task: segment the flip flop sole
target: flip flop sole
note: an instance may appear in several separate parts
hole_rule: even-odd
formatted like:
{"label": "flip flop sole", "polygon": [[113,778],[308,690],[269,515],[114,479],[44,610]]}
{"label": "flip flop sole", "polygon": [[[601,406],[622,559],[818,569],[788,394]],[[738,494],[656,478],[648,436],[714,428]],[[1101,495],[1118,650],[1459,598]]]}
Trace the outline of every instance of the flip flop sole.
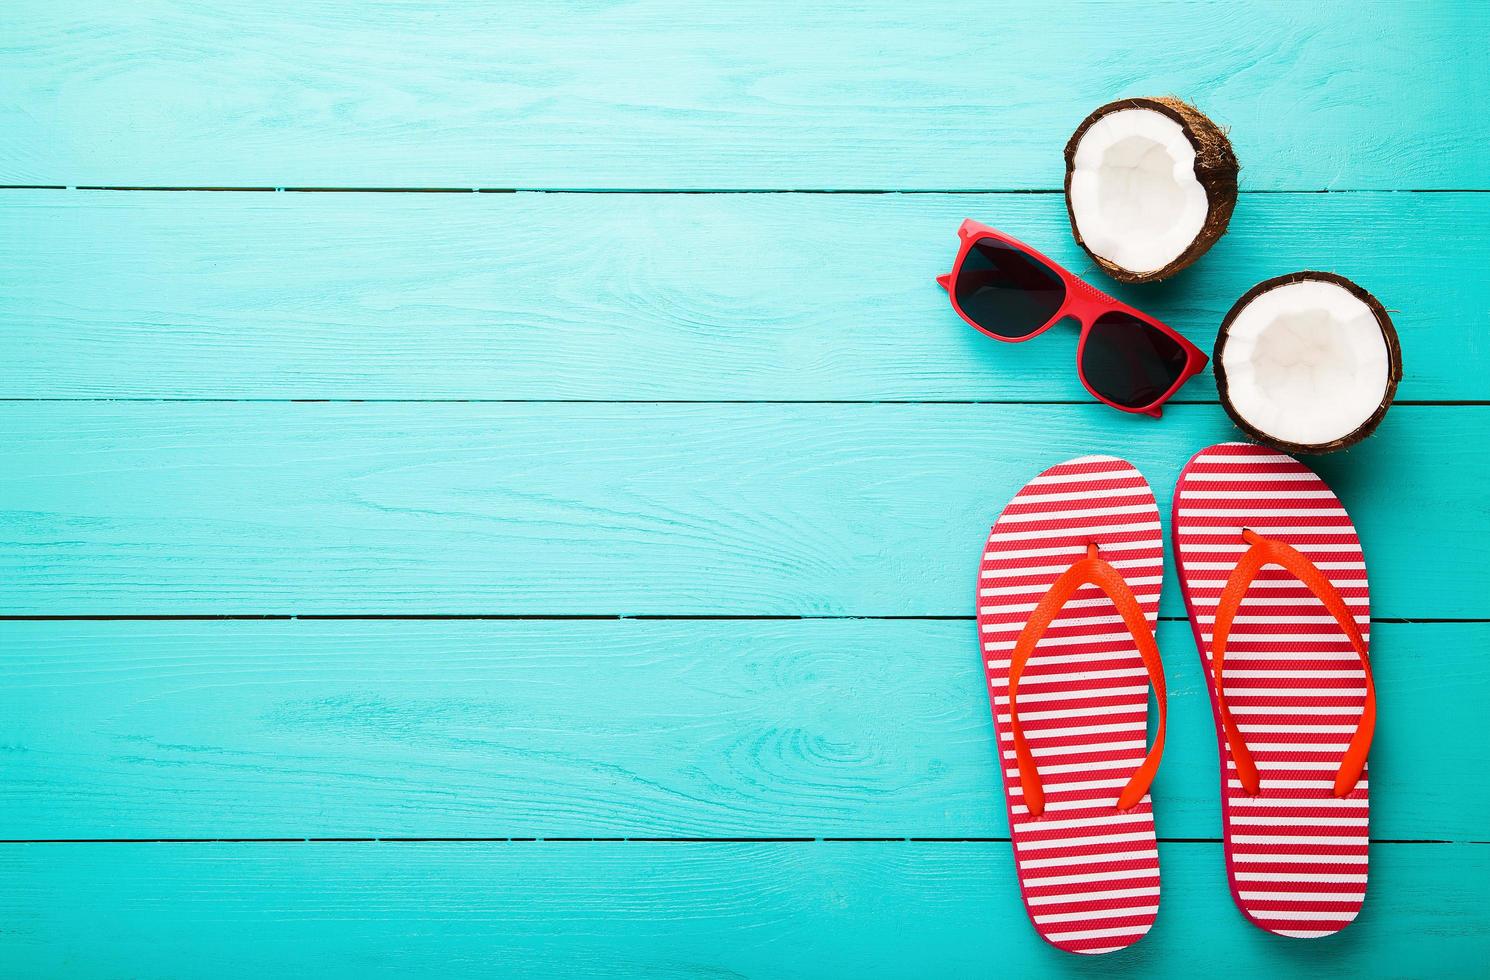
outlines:
{"label": "flip flop sole", "polygon": [[1367,875],[1369,780],[1364,771],[1356,789],[1343,799],[1334,797],[1334,777],[1366,701],[1365,672],[1353,647],[1322,602],[1289,573],[1275,566],[1264,567],[1242,601],[1225,649],[1226,699],[1259,772],[1261,794],[1253,798],[1240,787],[1219,714],[1211,662],[1211,625],[1223,586],[1247,546],[1240,535],[1245,527],[1290,545],[1309,558],[1339,592],[1368,642],[1370,625],[1365,561],[1355,529],[1338,498],[1316,474],[1290,457],[1248,444],[1231,442],[1197,452],[1181,473],[1173,500],[1172,533],[1180,583],[1210,692],[1220,751],[1225,851],[1230,886],[1237,906],[1258,927],[1280,935],[1308,938],[1334,934],[1354,920],[1364,902]]}
{"label": "flip flop sole", "polygon": [[1155,919],[1159,898],[1159,869],[1150,796],[1125,813],[1116,810],[1117,797],[1145,756],[1149,689],[1144,663],[1115,606],[1096,586],[1086,586],[1076,593],[1040,641],[1019,682],[1019,717],[1039,770],[1045,794],[1045,814],[1032,820],[1023,800],[1009,720],[1009,655],[1034,606],[1062,573],[1086,554],[1089,541],[1125,577],[1152,630],[1156,622],[1162,577],[1163,545],[1158,511],[1151,488],[1131,464],[1111,457],[1089,456],[1059,464],[1029,482],[1008,504],[989,534],[978,582],[978,621],[1017,870],[1024,902],[1036,931],[1050,944],[1074,953],[1099,954],[1129,946],[1146,934]]}

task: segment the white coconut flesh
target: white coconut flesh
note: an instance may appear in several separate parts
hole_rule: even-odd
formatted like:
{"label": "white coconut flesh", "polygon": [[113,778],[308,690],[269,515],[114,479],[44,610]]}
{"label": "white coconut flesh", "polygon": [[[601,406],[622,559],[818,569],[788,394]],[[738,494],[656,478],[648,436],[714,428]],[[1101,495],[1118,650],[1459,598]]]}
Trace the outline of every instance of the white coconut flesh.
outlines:
{"label": "white coconut flesh", "polygon": [[1207,192],[1195,173],[1196,149],[1179,123],[1161,112],[1135,108],[1111,112],[1092,124],[1082,136],[1073,159],[1069,193],[1073,221],[1088,250],[1119,267],[1139,274],[1159,271],[1180,257],[1199,235],[1205,223],[1209,206]]}
{"label": "white coconut flesh", "polygon": [[1258,294],[1230,321],[1221,362],[1232,409],[1255,428],[1279,440],[1304,445],[1321,445],[1349,436],[1366,423],[1382,404],[1389,385],[1390,355],[1384,333],[1370,306],[1346,289],[1329,281],[1305,280],[1282,285]]}

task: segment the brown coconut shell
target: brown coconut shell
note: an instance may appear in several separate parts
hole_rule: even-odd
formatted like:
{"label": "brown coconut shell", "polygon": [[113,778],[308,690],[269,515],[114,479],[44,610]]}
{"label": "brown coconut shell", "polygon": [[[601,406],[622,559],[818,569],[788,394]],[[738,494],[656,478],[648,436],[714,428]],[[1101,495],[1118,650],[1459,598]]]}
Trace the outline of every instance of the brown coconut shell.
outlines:
{"label": "brown coconut shell", "polygon": [[[1239,164],[1226,133],[1197,108],[1179,99],[1167,96],[1154,98],[1141,97],[1118,100],[1099,107],[1085,118],[1068,141],[1065,150],[1066,171],[1065,186],[1067,210],[1075,240],[1104,272],[1121,282],[1140,283],[1164,279],[1187,267],[1207,251],[1226,231],[1237,201]],[[1201,229],[1192,243],[1181,255],[1159,270],[1138,273],[1116,265],[1092,252],[1083,239],[1071,205],[1071,182],[1077,147],[1089,128],[1106,115],[1126,109],[1146,109],[1160,113],[1177,122],[1196,151],[1195,174],[1207,194],[1208,211]]]}
{"label": "brown coconut shell", "polygon": [[[1264,280],[1251,288],[1239,298],[1224,318],[1218,332],[1212,363],[1221,405],[1238,428],[1258,443],[1292,454],[1327,454],[1350,448],[1374,432],[1392,404],[1402,375],[1402,361],[1399,339],[1393,323],[1385,308],[1371,293],[1345,277],[1329,272],[1305,270]],[[1341,438],[1320,444],[1302,444],[1279,439],[1257,428],[1240,415],[1231,402],[1223,357],[1232,324],[1241,311],[1260,294],[1279,287],[1302,281],[1324,281],[1343,287],[1371,310],[1381,330],[1388,351],[1388,377],[1379,406],[1359,427]]]}

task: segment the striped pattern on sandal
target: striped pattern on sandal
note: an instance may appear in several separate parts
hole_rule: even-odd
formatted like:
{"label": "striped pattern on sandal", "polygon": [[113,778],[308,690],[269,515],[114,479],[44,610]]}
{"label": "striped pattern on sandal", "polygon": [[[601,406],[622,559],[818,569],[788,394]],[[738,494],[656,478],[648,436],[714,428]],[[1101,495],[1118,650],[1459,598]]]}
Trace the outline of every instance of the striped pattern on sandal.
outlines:
{"label": "striped pattern on sandal", "polygon": [[1113,602],[1095,586],[1083,586],[1053,621],[1026,666],[1018,688],[1019,719],[1038,768],[1045,795],[1045,814],[1033,820],[1024,804],[1009,718],[1009,656],[1033,609],[1061,574],[1086,555],[1089,542],[1124,576],[1152,631],[1157,618],[1164,555],[1159,515],[1152,490],[1133,466],[1113,457],[1089,456],[1057,465],[1029,482],[1006,507],[989,535],[978,582],[978,618],[1017,871],[1026,908],[1039,935],[1059,949],[1086,954],[1106,953],[1136,943],[1154,923],[1159,899],[1158,855],[1149,795],[1127,813],[1116,810],[1117,797],[1145,757],[1149,682],[1143,661]]}
{"label": "striped pattern on sandal", "polygon": [[[1227,705],[1258,770],[1260,793],[1256,797],[1243,790],[1218,712],[1226,866],[1235,903],[1255,926],[1280,935],[1309,938],[1334,934],[1351,922],[1363,905],[1367,876],[1369,781],[1365,771],[1344,799],[1334,795],[1334,779],[1366,702],[1366,672],[1356,651],[1325,605],[1290,573],[1272,564],[1258,574],[1239,606],[1225,648],[1223,672]],[[1241,535],[1244,529],[1291,546],[1313,562],[1340,594],[1366,642],[1371,628],[1365,561],[1354,526],[1339,500],[1317,475],[1292,458],[1245,443],[1212,446],[1195,455],[1181,473],[1174,498],[1172,528],[1180,581],[1216,710],[1216,694],[1212,664],[1212,631],[1218,601],[1230,574],[1249,547]]]}

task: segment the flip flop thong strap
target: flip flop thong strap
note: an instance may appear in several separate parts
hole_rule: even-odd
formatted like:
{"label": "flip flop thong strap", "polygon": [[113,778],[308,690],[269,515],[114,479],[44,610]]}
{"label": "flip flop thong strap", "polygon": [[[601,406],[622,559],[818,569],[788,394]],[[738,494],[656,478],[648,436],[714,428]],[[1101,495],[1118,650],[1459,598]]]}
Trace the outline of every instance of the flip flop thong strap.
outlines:
{"label": "flip flop thong strap", "polygon": [[1376,714],[1374,686],[1366,644],[1352,612],[1326,575],[1306,556],[1284,542],[1267,538],[1247,528],[1241,534],[1250,547],[1242,556],[1228,578],[1219,599],[1212,629],[1212,667],[1218,708],[1239,781],[1246,793],[1256,796],[1261,792],[1258,772],[1243,737],[1230,712],[1225,699],[1224,668],[1226,646],[1233,621],[1250,586],[1263,567],[1274,564],[1289,572],[1323,603],[1348,638],[1365,671],[1365,700],[1361,717],[1341,761],[1334,783],[1334,796],[1343,798],[1355,789],[1364,768],[1374,733]]}
{"label": "flip flop thong strap", "polygon": [[1167,698],[1162,665],[1153,633],[1137,600],[1124,578],[1111,564],[1099,557],[1096,544],[1089,544],[1087,556],[1079,560],[1059,576],[1036,606],[1017,640],[1011,656],[1009,679],[1010,724],[1024,801],[1032,817],[1042,816],[1044,809],[1044,794],[1039,774],[1018,717],[1018,684],[1026,664],[1046,631],[1060,612],[1081,587],[1094,584],[1111,599],[1135,641],[1155,693],[1159,712],[1159,721],[1154,742],[1143,762],[1134,772],[1116,801],[1118,810],[1128,810],[1137,804],[1149,790],[1163,752],[1167,715]]}

